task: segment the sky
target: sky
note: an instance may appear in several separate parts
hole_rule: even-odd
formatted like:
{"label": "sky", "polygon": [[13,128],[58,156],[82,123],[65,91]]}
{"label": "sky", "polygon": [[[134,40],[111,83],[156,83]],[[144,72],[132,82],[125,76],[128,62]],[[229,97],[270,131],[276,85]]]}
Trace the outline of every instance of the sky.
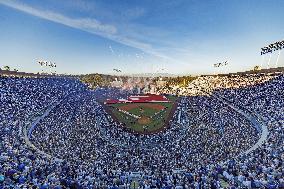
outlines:
{"label": "sky", "polygon": [[[274,42],[284,39],[284,0],[278,0],[59,0],[23,0],[0,0],[0,67],[7,65],[18,70],[27,72],[56,71],[60,73],[78,74],[93,73],[115,74],[114,69],[121,69],[121,74],[144,73],[167,73],[189,75],[236,72],[249,70],[258,65],[265,67],[270,55],[260,56],[260,48]],[[56,69],[41,68],[37,61],[40,60],[55,62],[57,65]],[[221,68],[214,68],[213,64],[224,61],[228,61],[228,65]],[[271,56],[270,66],[273,67],[278,55],[276,51]],[[284,53],[279,60],[279,66],[284,66]]]}

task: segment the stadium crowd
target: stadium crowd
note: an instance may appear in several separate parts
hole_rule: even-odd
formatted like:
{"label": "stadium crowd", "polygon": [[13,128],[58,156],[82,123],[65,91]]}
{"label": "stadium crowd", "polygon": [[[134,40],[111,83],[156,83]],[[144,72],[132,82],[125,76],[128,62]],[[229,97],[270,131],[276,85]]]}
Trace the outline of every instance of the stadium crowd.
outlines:
{"label": "stadium crowd", "polygon": [[[208,76],[196,78],[183,92],[184,95],[178,103],[177,110],[172,118],[168,129],[152,135],[140,135],[129,132],[119,123],[115,122],[105,110],[100,99],[111,97],[124,97],[129,92],[110,88],[91,91],[76,79],[64,78],[24,78],[0,77],[1,102],[0,129],[1,140],[0,145],[0,188],[38,188],[42,189],[53,188],[162,188],[166,189],[175,188],[179,189],[186,188],[284,188],[284,140],[284,79],[283,75],[272,76],[268,75],[258,75],[242,76],[238,75],[234,77],[214,77]],[[260,137],[258,130],[252,126],[251,122],[216,98],[215,95],[226,100],[230,103],[250,114],[257,115],[264,119],[269,131],[268,139],[257,149],[247,154],[243,153],[254,145]],[[36,118],[48,110],[51,110],[39,122],[28,137],[34,147],[27,143],[24,128],[29,126]],[[54,157],[49,158],[39,152],[35,148]],[[176,90],[166,92],[176,94]],[[51,106],[55,102],[61,102],[55,106]]]}

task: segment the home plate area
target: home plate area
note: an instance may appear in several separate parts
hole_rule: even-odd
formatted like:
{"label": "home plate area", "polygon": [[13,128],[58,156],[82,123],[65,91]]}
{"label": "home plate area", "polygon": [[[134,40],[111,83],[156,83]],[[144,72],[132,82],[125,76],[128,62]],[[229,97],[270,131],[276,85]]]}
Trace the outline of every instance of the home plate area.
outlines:
{"label": "home plate area", "polygon": [[150,123],[151,121],[151,119],[149,117],[143,116],[142,117],[138,119],[138,123],[142,125],[145,125]]}

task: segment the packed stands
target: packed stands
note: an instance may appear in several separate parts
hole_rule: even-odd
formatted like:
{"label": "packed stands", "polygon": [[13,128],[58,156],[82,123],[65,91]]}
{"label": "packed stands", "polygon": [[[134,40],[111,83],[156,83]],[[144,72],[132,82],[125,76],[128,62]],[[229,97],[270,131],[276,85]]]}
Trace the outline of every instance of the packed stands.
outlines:
{"label": "packed stands", "polygon": [[[264,74],[225,76],[205,76],[199,77],[190,83],[188,87],[182,90],[177,109],[170,122],[170,128],[152,135],[139,135],[129,132],[118,123],[105,111],[101,101],[108,98],[125,98],[130,95],[127,91],[110,88],[98,88],[93,92],[75,78],[34,78],[0,77],[1,102],[0,107],[1,112],[0,133],[1,137],[0,148],[0,187],[5,188],[57,188],[161,188],[165,189],[176,188],[284,188],[284,171],[283,167],[284,153],[284,77],[282,73],[274,75]],[[256,149],[249,151],[261,138],[263,130],[253,126],[267,127],[268,136]],[[179,93],[176,87],[173,91],[166,89],[160,93]]]}

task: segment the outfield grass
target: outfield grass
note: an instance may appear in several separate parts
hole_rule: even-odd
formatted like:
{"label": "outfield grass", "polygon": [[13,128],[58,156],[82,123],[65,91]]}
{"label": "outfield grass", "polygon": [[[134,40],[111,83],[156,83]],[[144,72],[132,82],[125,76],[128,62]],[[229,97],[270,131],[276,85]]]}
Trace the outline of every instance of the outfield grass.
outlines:
{"label": "outfield grass", "polygon": [[[143,126],[145,126],[146,125],[139,124],[136,119],[123,113],[116,110],[113,110],[112,112],[120,122],[125,123],[126,127],[134,130],[139,132],[143,132],[144,131]],[[154,131],[159,129],[164,126],[164,119],[166,119],[166,115],[170,114],[164,114],[166,113],[165,111],[162,115],[162,117],[158,119],[152,119],[150,123],[148,124],[147,125],[147,131]],[[145,111],[144,113],[146,114],[150,114],[151,113]]]}
{"label": "outfield grass", "polygon": [[175,102],[176,101],[178,97],[170,95],[168,96],[166,96],[170,101]]}
{"label": "outfield grass", "polygon": [[131,113],[138,116],[145,116],[150,117],[157,112],[159,112],[159,110],[154,109],[146,107],[141,106],[143,109],[143,113],[141,112],[140,107],[134,108],[128,111]]}

